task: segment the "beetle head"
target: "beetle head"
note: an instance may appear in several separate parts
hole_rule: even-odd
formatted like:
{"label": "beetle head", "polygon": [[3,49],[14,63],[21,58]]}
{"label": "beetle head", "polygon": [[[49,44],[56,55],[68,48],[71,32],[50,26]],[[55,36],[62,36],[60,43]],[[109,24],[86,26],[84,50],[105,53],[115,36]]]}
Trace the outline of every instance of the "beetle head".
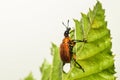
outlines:
{"label": "beetle head", "polygon": [[66,27],[66,31],[64,32],[64,36],[67,37],[69,36],[69,32],[71,29],[69,26],[69,19],[66,26],[62,21],[62,24]]}
{"label": "beetle head", "polygon": [[71,29],[72,28],[67,28],[65,32],[64,31],[64,36],[67,37],[69,36],[69,32]]}

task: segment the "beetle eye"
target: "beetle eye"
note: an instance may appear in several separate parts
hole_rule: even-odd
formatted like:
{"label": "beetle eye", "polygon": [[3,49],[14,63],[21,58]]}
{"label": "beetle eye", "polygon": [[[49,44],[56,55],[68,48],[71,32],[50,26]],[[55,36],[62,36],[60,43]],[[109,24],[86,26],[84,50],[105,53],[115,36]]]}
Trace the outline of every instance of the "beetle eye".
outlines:
{"label": "beetle eye", "polygon": [[64,36],[67,37],[68,37],[69,33],[69,31],[65,31]]}
{"label": "beetle eye", "polygon": [[65,31],[65,34],[69,34],[69,32],[67,31]]}

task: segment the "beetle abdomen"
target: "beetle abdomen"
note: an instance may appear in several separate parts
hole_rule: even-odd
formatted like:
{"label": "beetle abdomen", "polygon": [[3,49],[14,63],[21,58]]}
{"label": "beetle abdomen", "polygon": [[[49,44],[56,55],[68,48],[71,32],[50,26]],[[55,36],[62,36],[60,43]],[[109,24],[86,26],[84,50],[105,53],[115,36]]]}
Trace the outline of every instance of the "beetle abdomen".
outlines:
{"label": "beetle abdomen", "polygon": [[69,44],[67,43],[62,43],[60,46],[60,56],[62,61],[66,63],[69,63],[71,59],[71,56],[69,48]]}

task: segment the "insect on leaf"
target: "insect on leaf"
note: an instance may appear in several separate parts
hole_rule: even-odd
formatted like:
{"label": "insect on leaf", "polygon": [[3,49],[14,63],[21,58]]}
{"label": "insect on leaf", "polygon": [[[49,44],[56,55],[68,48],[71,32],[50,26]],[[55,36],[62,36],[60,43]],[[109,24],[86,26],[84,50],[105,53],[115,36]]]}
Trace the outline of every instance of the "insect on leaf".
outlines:
{"label": "insect on leaf", "polygon": [[110,31],[107,27],[107,22],[105,20],[105,14],[104,16],[105,11],[102,7],[101,3],[98,1],[93,10],[90,9],[87,15],[82,13],[82,18],[79,22],[78,20],[74,20],[76,26],[75,27],[75,35],[76,40],[87,40],[86,44],[85,42],[81,43],[77,43],[74,50],[77,56],[77,62],[84,68],[85,72],[83,72],[79,69],[74,66],[71,69],[67,76],[66,75],[64,80],[115,80],[114,72],[115,74],[114,67],[114,58],[111,51],[112,44],[111,42]]}
{"label": "insect on leaf", "polygon": [[[74,18],[75,25],[75,29],[70,35],[71,39],[75,38],[75,40],[84,40],[88,42],[77,42],[73,49],[73,52],[76,53],[76,61],[81,65],[85,72],[84,72],[79,68],[71,61],[71,67],[69,72],[65,74],[62,71],[62,63],[60,59],[59,50],[59,48],[54,44],[52,44],[52,46],[53,60],[52,65],[46,66],[48,68],[45,68],[45,66],[41,68],[41,72],[43,73],[43,77],[42,80],[114,80],[117,78],[113,75],[115,74],[114,67],[114,58],[113,54],[111,50],[112,45],[110,31],[107,27],[107,23],[105,20],[105,11],[102,7],[101,3],[98,0],[97,2],[93,9],[89,9],[89,11],[87,14],[81,13],[82,18],[81,19],[80,21],[75,19]],[[45,75],[46,77],[46,78],[44,77]],[[75,34],[72,33],[74,32]]]}

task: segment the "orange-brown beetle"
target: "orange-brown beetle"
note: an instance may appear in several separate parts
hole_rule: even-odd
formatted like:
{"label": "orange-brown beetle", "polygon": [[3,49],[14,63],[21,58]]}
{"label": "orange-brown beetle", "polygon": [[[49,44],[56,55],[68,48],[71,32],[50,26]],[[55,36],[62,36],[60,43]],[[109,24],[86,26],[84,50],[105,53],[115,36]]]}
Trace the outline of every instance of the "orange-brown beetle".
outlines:
{"label": "orange-brown beetle", "polygon": [[74,52],[72,50],[76,43],[77,42],[87,42],[85,40],[81,41],[83,40],[71,40],[69,36],[71,28],[69,26],[68,28],[69,22],[68,20],[68,24],[67,27],[64,23],[62,24],[66,27],[66,31],[64,33],[64,39],[63,39],[61,44],[60,47],[60,57],[63,63],[63,67],[65,64],[66,63],[70,63],[70,62],[73,57],[74,62],[78,65],[81,70],[82,68],[83,73],[84,71],[84,70],[80,64],[76,61],[76,55],[72,53]]}

